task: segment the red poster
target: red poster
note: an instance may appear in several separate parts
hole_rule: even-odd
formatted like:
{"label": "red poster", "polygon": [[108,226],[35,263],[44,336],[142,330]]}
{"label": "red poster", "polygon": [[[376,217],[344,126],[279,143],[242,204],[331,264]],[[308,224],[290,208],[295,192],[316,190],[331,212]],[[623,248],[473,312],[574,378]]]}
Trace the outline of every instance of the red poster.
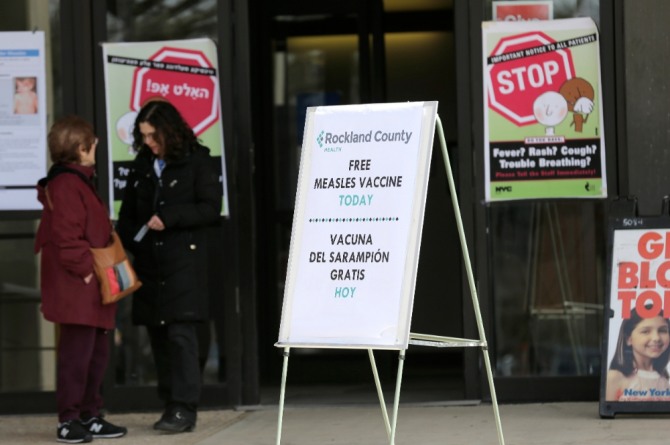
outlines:
{"label": "red poster", "polygon": [[493,1],[493,21],[521,21],[544,20],[549,20],[553,19],[553,1],[528,1],[524,2],[518,1]]}

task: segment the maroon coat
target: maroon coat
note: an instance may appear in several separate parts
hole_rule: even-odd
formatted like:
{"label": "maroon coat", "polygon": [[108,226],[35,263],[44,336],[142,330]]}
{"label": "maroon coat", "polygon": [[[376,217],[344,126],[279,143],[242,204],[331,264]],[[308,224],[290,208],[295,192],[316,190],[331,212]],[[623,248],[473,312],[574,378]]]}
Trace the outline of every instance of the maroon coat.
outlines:
{"label": "maroon coat", "polygon": [[[88,181],[76,174],[69,172],[53,174],[62,170],[62,166],[56,165],[51,169],[49,175],[37,185],[38,197],[44,208],[35,242],[35,253],[41,252],[41,278],[42,312],[47,320],[57,323],[84,325],[108,329],[115,327],[116,304],[102,306],[98,280],[94,276],[87,285],[83,279],[93,272],[93,261],[90,247],[102,247],[108,244],[111,232],[111,225],[106,207],[95,191],[90,180],[94,172],[93,168],[75,164],[68,164],[64,167],[76,170],[84,174]],[[53,208],[48,204],[45,189],[46,184]]]}

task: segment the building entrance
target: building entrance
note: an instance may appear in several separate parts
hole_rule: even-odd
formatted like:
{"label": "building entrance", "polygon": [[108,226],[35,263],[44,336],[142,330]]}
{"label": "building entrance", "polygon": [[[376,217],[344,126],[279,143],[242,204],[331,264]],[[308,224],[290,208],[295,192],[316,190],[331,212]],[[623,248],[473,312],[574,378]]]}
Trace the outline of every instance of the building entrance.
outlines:
{"label": "building entrance", "polygon": [[[271,401],[276,398],[281,371],[281,351],[274,347],[279,330],[303,130],[306,108],[312,106],[438,99],[455,142],[455,119],[450,110],[454,109],[455,84],[452,16],[446,1],[437,6],[423,3],[406,6],[374,0],[362,1],[333,1],[321,2],[269,1],[259,11],[259,58],[255,62],[262,68],[258,138],[259,194],[259,248],[264,252],[259,255],[259,341],[262,398]],[[446,178],[439,148],[434,148],[436,159],[431,174],[412,326],[420,331],[455,336],[462,336],[462,315],[460,271],[460,248]],[[300,385],[323,387],[324,398],[376,401],[369,360],[366,351],[294,349],[291,354],[290,388]],[[409,352],[403,380],[403,395],[419,401],[463,399],[462,377],[463,355],[461,351],[436,351],[432,348],[417,348]],[[376,360],[382,379],[392,391],[397,367],[397,352],[380,351]],[[410,18],[402,24],[397,18],[404,13]],[[444,60],[436,61],[433,54],[444,54]],[[428,19],[431,12],[444,20]]]}

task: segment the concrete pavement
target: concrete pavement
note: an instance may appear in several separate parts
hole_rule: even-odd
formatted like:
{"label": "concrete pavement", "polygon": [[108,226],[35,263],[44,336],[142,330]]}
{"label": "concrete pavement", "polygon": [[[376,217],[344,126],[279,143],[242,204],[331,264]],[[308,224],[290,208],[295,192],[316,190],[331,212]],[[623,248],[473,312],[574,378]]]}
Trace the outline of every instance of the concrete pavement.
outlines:
{"label": "concrete pavement", "polygon": [[[499,406],[505,444],[513,445],[611,445],[615,444],[658,445],[668,443],[668,416],[620,417],[613,419],[599,419],[597,402],[579,403],[504,405]],[[284,416],[281,443],[285,445],[310,445],[319,444],[342,445],[382,445],[388,443],[380,407],[368,406],[323,406],[287,408]],[[401,406],[398,415],[395,445],[452,445],[499,444],[491,404],[479,404],[470,406]],[[270,445],[276,442],[277,409],[252,412],[210,437],[198,443],[198,445]]]}
{"label": "concrete pavement", "polygon": [[[599,419],[597,402],[499,405],[505,443],[509,445],[664,445],[668,443],[668,415],[628,415],[610,419]],[[235,410],[201,411],[196,431],[177,435],[156,434],[150,427],[160,413],[142,413],[108,414],[109,421],[129,426],[129,435],[121,439],[97,439],[108,445],[152,444],[173,445],[276,445],[278,410],[276,404]],[[380,445],[389,444],[379,404],[326,405],[289,405],[284,410],[281,441],[283,445]],[[499,444],[491,404],[449,402],[441,404],[401,404],[397,418],[396,445],[452,445]],[[55,419],[53,415],[34,416],[0,416],[0,444],[24,445],[55,443]]]}

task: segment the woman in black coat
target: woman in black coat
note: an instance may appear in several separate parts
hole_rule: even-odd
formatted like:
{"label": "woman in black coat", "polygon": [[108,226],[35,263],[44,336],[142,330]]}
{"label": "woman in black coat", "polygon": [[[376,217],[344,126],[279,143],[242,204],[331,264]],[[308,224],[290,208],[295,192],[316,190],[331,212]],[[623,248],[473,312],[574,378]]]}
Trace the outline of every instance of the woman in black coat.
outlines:
{"label": "woman in black coat", "polygon": [[135,269],[143,285],[133,296],[133,323],[147,326],[158,377],[158,393],[166,407],[161,419],[154,424],[155,429],[170,432],[191,431],[195,426],[200,390],[200,377],[196,324],[207,319],[207,260],[205,227],[219,221],[222,203],[222,187],[208,149],[198,142],[193,132],[173,105],[164,100],[153,100],[144,105],[136,118],[134,132],[134,147],[138,152],[130,172],[119,215],[118,230],[126,247],[134,256]]}

